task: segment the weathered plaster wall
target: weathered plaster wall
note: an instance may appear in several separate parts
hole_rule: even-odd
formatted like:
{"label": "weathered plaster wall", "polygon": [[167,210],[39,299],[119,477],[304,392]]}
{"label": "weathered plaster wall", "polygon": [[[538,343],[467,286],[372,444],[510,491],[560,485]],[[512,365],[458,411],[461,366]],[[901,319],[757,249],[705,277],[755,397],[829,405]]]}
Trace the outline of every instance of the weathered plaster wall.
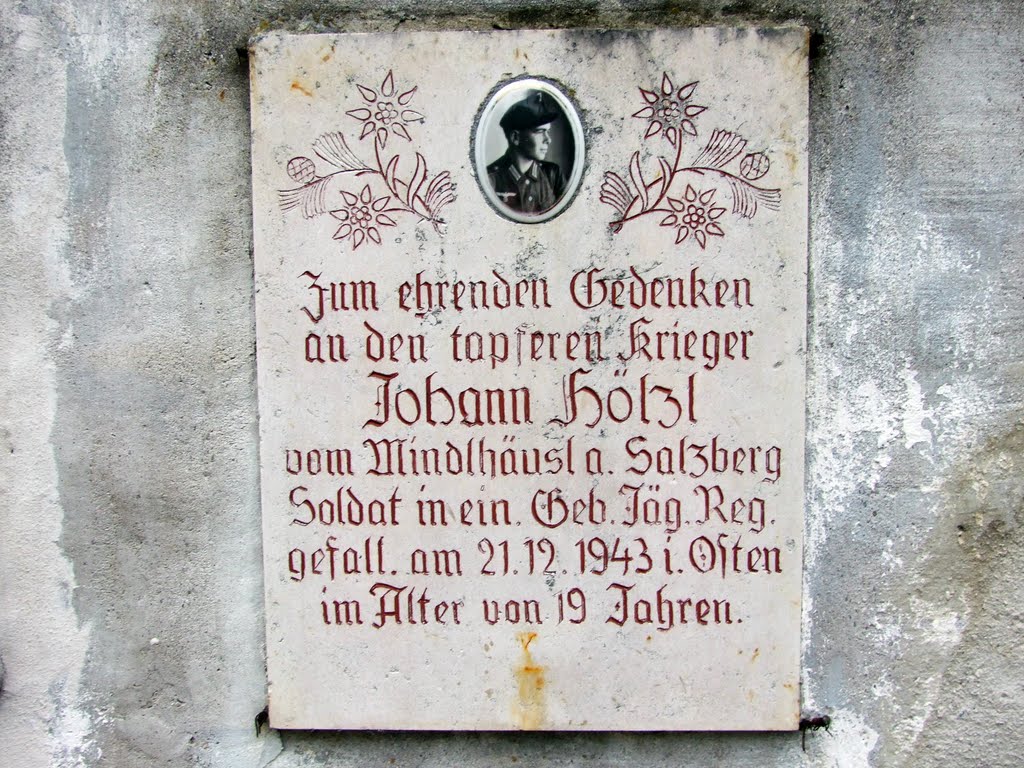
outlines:
{"label": "weathered plaster wall", "polygon": [[[1024,8],[1017,2],[713,2],[388,2],[372,10],[346,2],[10,2],[0,9],[0,154],[5,172],[0,178],[0,655],[6,672],[0,697],[0,766],[273,766],[556,765],[633,766],[1018,766],[1022,754],[1024,586],[1024,352],[1024,183]],[[265,733],[257,739],[252,722],[264,699],[249,182],[246,40],[261,29],[384,30],[397,27],[633,26],[801,22],[812,28],[812,195],[809,381],[809,450],[804,675],[805,708],[833,716],[832,731],[797,735],[462,735]]]}

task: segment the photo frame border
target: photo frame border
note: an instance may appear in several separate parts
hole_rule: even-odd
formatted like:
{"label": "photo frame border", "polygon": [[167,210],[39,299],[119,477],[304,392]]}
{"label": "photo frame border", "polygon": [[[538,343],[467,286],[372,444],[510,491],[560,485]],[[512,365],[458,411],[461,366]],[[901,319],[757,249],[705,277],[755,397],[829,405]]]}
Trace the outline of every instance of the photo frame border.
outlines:
{"label": "photo frame border", "polygon": [[[572,203],[581,187],[586,157],[586,134],[579,110],[562,85],[553,80],[533,75],[526,75],[500,82],[490,91],[478,110],[473,125],[471,145],[471,157],[474,167],[476,181],[488,205],[500,216],[516,223],[537,224],[549,221],[562,214]],[[484,154],[485,138],[484,133],[494,121],[496,104],[516,90],[539,90],[551,96],[565,115],[574,139],[573,168],[566,181],[566,189],[561,198],[549,209],[537,214],[528,214],[515,211],[501,201],[491,187],[487,174],[488,161]]]}

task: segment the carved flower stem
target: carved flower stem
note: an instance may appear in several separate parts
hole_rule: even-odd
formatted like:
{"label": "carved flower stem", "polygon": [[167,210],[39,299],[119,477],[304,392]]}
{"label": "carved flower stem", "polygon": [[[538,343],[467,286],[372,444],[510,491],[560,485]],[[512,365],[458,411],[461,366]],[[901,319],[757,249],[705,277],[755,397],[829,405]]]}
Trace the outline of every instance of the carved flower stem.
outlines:
{"label": "carved flower stem", "polygon": [[734,174],[719,168],[709,167],[687,167],[679,169],[679,172],[692,172],[702,176],[706,172],[716,174],[723,177],[729,177],[745,185],[757,190],[766,191],[766,188],[758,187],[747,180]]}
{"label": "carved flower stem", "polygon": [[[676,153],[667,181],[663,184],[662,191],[650,207],[633,214],[623,216],[621,219],[612,222],[610,226],[619,226],[643,216],[661,210],[666,210],[657,207],[665,198],[674,181],[677,174],[685,169],[679,168],[682,150],[682,142],[680,138],[676,143]],[[660,177],[645,185],[646,189],[651,189],[660,182]],[[639,199],[635,197],[634,202]]]}
{"label": "carved flower stem", "polygon": [[[682,139],[681,136],[677,139],[675,157],[668,178],[664,184],[661,193],[648,210],[642,212],[637,215],[653,212],[666,196],[674,181],[676,176],[681,170],[679,167],[682,153]],[[658,183],[657,179],[647,186],[648,188]]]}
{"label": "carved flower stem", "polygon": [[666,184],[665,188],[666,194],[676,174],[681,169],[679,168],[682,151],[682,139],[680,138],[676,144],[676,152],[672,167],[672,171],[669,180],[668,184]]}
{"label": "carved flower stem", "polygon": [[377,169],[371,169],[370,172],[380,176],[388,190],[394,198],[395,202],[398,207],[394,208],[388,207],[385,211],[401,211],[411,213],[415,215],[420,219],[426,221],[432,221],[431,218],[418,211],[413,207],[403,202],[397,190],[392,186],[387,177],[382,160],[380,152],[380,144],[375,138],[373,142],[375,153],[375,157],[377,165]]}
{"label": "carved flower stem", "polygon": [[680,173],[687,172],[697,173],[699,175],[706,173],[716,174],[721,177],[731,179],[753,190],[764,193],[778,192],[778,190],[767,187],[759,186],[748,180],[720,168],[708,167],[687,167],[679,170]]}
{"label": "carved flower stem", "polygon": [[[659,212],[671,212],[671,210],[657,207],[665,197],[676,177],[680,173],[694,173],[701,175],[708,173],[730,178],[752,189],[762,192],[771,192],[769,188],[758,186],[743,178],[719,168],[709,167],[678,167],[679,157],[679,151],[677,151],[676,162],[662,193],[654,202],[651,207],[623,217],[612,222],[611,226],[624,224],[649,214]],[[646,185],[648,189],[652,188],[660,182],[658,178]]]}

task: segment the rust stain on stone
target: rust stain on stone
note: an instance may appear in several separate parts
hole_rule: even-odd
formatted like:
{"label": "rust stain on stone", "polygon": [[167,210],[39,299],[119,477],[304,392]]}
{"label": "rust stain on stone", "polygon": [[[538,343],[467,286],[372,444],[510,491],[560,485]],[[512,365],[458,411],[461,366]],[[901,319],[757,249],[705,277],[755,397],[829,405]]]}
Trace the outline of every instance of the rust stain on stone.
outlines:
{"label": "rust stain on stone", "polygon": [[535,730],[541,728],[546,718],[545,685],[544,668],[535,662],[530,651],[530,645],[537,637],[536,632],[523,632],[516,635],[522,650],[522,655],[515,670],[515,677],[517,685],[517,694],[513,706],[513,719],[517,727],[524,730]]}
{"label": "rust stain on stone", "polygon": [[291,84],[291,90],[297,91],[308,97],[313,97],[313,92],[304,86],[297,80],[293,80]]}

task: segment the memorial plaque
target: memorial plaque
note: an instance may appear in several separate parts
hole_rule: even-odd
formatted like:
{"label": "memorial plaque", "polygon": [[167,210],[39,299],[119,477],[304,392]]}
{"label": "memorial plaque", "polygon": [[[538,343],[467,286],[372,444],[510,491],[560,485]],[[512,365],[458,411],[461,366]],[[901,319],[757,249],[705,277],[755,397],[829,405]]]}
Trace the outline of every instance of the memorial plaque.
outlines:
{"label": "memorial plaque", "polygon": [[273,727],[317,729],[786,730],[798,724],[804,443],[807,191],[807,36],[802,28],[635,31],[424,32],[371,35],[262,36],[251,48],[257,345],[270,716]]}

